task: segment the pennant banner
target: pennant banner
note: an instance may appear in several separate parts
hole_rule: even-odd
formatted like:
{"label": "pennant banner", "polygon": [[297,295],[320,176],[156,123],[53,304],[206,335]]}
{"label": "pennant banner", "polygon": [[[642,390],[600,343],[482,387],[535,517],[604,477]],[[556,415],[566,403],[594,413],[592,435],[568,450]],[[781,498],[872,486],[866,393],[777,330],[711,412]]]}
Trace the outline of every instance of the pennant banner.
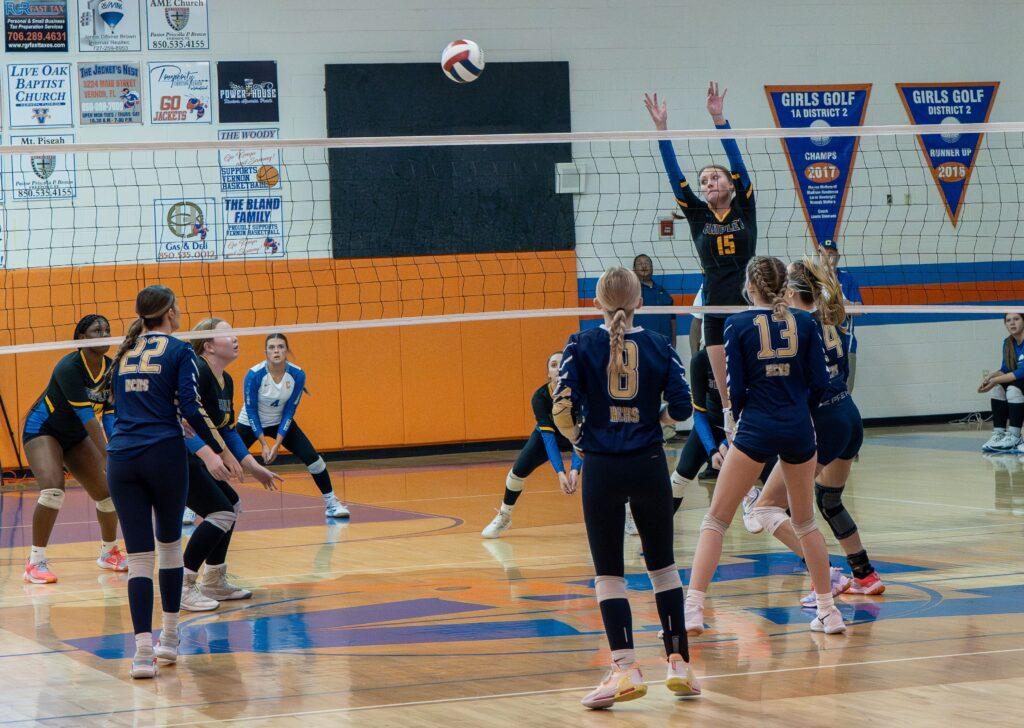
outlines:
{"label": "pennant banner", "polygon": [[863,124],[871,88],[870,84],[840,85],[764,86],[777,128],[807,128],[815,130],[815,136],[783,139],[781,141],[797,187],[815,246],[838,237],[846,197],[859,143],[858,137],[831,137],[826,134],[829,126],[859,126]]}
{"label": "pennant banner", "polygon": [[959,134],[955,128],[958,124],[987,122],[999,87],[999,82],[967,82],[963,83],[897,83],[896,87],[912,124],[941,124],[950,126],[949,133],[917,135],[918,141],[953,226],[956,227],[983,134]]}

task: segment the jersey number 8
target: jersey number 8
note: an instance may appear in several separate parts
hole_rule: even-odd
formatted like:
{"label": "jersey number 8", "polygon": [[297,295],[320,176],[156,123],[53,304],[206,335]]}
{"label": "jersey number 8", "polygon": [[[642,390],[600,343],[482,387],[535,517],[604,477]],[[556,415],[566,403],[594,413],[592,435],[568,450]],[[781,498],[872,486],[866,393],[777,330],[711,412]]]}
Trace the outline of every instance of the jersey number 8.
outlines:
{"label": "jersey number 8", "polygon": [[798,348],[798,337],[794,317],[786,310],[783,314],[772,314],[772,320],[782,323],[780,333],[785,345],[778,349],[774,349],[772,345],[771,331],[767,313],[758,315],[753,319],[759,331],[760,345],[758,356],[759,361],[779,358],[790,358],[796,355]]}
{"label": "jersey number 8", "polygon": [[626,339],[622,353],[624,373],[618,377],[609,377],[609,392],[612,398],[623,400],[633,399],[637,395],[638,389],[638,371],[639,357],[637,343]]}
{"label": "jersey number 8", "polygon": [[156,337],[141,337],[137,342],[124,356],[121,362],[119,370],[121,374],[134,374],[138,373],[157,374],[161,372],[161,364],[151,364],[152,358],[161,356],[166,349],[168,342],[167,337],[160,336]]}

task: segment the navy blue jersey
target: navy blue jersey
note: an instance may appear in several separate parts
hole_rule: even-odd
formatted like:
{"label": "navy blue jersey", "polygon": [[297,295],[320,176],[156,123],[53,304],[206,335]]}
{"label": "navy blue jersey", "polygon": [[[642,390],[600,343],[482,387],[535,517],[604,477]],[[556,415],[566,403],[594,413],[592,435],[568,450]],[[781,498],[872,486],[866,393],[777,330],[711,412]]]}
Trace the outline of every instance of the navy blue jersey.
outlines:
{"label": "navy blue jersey", "polygon": [[214,429],[199,401],[197,359],[190,345],[160,332],[148,332],[140,336],[135,346],[125,353],[113,375],[112,388],[116,410],[115,431],[108,444],[108,452],[127,458],[155,443],[166,439],[184,437],[179,417],[186,419],[198,436],[218,453],[223,449],[223,442],[213,433]]}
{"label": "navy blue jersey", "polygon": [[682,363],[667,337],[635,326],[626,333],[623,356],[626,374],[617,381],[610,381],[607,371],[610,354],[608,329],[603,326],[571,335],[564,351],[554,398],[557,403],[568,398],[582,422],[580,439],[577,445],[584,453],[629,453],[663,442],[660,418],[662,394],[668,403],[669,415],[677,421],[685,420],[691,414],[691,398]]}
{"label": "navy blue jersey", "polygon": [[815,319],[817,325],[825,347],[826,364],[829,372],[829,381],[821,401],[822,406],[834,403],[848,394],[847,382],[849,375],[849,359],[847,355],[847,338],[839,328],[833,325],[824,325]]}
{"label": "navy blue jersey", "polygon": [[769,426],[776,432],[784,433],[788,427],[795,431],[806,428],[810,420],[811,408],[816,408],[829,384],[829,376],[822,338],[815,320],[808,312],[790,308],[778,316],[764,307],[731,315],[727,320],[724,334],[729,395],[734,419],[761,428]]}

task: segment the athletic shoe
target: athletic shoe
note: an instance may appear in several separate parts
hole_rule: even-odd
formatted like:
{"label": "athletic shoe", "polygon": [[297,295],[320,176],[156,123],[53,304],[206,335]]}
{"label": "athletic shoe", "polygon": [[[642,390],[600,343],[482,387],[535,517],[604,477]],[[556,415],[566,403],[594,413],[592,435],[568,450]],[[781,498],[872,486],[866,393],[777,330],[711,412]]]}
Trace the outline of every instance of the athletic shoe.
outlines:
{"label": "athletic shoe", "polygon": [[250,590],[240,587],[229,582],[227,577],[226,564],[215,567],[207,565],[201,579],[198,584],[200,593],[207,598],[218,601],[242,600],[250,598],[253,594]]}
{"label": "athletic shoe", "polygon": [[885,591],[885,587],[883,583],[876,572],[873,572],[863,579],[854,578],[849,588],[850,593],[854,594],[873,595],[880,595]]}
{"label": "athletic shoe", "polygon": [[481,533],[481,537],[491,539],[500,537],[511,525],[511,515],[499,510],[495,517],[485,529]]}
{"label": "athletic shoe", "polygon": [[810,624],[810,629],[815,632],[823,632],[826,634],[838,634],[846,631],[846,627],[841,614],[834,605],[824,616],[819,612],[815,617]]}
{"label": "athletic shoe", "polygon": [[125,554],[115,545],[109,552],[100,555],[97,560],[97,564],[100,568],[117,572],[127,572],[128,568]]}
{"label": "athletic shoe", "polygon": [[178,648],[180,643],[180,639],[177,630],[163,630],[159,639],[154,646],[154,654],[157,659],[165,661],[169,663],[175,663],[178,657]]}
{"label": "athletic shoe", "polygon": [[743,522],[746,529],[749,533],[754,534],[761,533],[764,529],[759,519],[753,515],[753,511],[760,497],[762,490],[753,486],[742,501]]}
{"label": "athletic shoe", "polygon": [[[843,574],[841,569],[837,567],[830,567],[830,574],[831,586],[833,598],[843,593],[850,589],[852,584],[851,580]],[[807,608],[816,608],[817,604],[816,599],[816,593],[813,589],[809,594],[803,597],[800,601],[802,607]]]}
{"label": "athletic shoe", "polygon": [[193,510],[186,507],[183,514],[182,521],[183,525],[194,525],[195,522],[198,516]]}
{"label": "athletic shoe", "polygon": [[997,446],[1006,435],[1006,430],[1003,428],[994,428],[991,437],[982,446],[982,451],[990,452],[999,449]]}
{"label": "athletic shoe", "polygon": [[623,670],[614,665],[602,681],[596,688],[583,698],[581,702],[584,707],[591,709],[602,709],[610,707],[615,703],[628,701],[640,698],[646,695],[647,687],[643,682],[643,677],[638,665],[635,663]]}
{"label": "athletic shoe", "polygon": [[195,612],[211,611],[218,608],[219,602],[202,594],[197,583],[195,574],[185,574],[184,579],[180,606],[181,610]]}
{"label": "athletic shoe", "polygon": [[350,517],[350,512],[346,506],[339,501],[335,500],[325,508],[325,516],[332,518],[346,518]]}
{"label": "athletic shoe", "polygon": [[43,560],[34,564],[27,560],[25,570],[23,574],[23,580],[30,583],[37,584],[49,584],[57,582],[57,576],[49,569],[47,560]]}
{"label": "athletic shoe", "polygon": [[150,647],[144,652],[137,649],[130,670],[130,676],[134,679],[147,679],[154,678],[157,673],[157,659],[155,653]]}
{"label": "athletic shoe", "polygon": [[701,691],[700,684],[693,672],[692,668],[679,654],[672,654],[667,659],[667,674],[665,686],[678,697],[692,697],[700,695]]}
{"label": "athletic shoe", "polygon": [[695,604],[687,600],[684,604],[684,622],[686,626],[688,636],[698,636],[704,632],[704,607]]}
{"label": "athletic shoe", "polygon": [[719,476],[719,471],[708,465],[698,476],[699,479],[712,480],[717,480],[718,474]]}
{"label": "athletic shoe", "polygon": [[1015,450],[1020,442],[1020,437],[1011,433],[1007,432],[1000,440],[993,444],[991,451],[996,452],[1006,452]]}
{"label": "athletic shoe", "polygon": [[638,536],[638,531],[631,510],[630,506],[627,501],[625,508],[625,522],[624,531],[626,536]]}

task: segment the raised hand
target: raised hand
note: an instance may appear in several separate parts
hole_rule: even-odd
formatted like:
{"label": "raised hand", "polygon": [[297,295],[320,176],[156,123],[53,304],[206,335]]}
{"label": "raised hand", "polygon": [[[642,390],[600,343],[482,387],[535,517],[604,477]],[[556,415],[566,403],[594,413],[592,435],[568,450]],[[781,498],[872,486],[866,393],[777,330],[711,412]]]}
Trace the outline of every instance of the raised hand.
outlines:
{"label": "raised hand", "polygon": [[724,99],[728,89],[723,90],[719,95],[719,84],[715,81],[711,81],[708,88],[706,106],[709,113],[712,117],[715,124],[719,125],[725,122],[724,113]]}
{"label": "raised hand", "polygon": [[667,122],[668,118],[667,109],[667,103],[663,100],[659,101],[657,92],[652,96],[646,93],[644,95],[644,104],[657,130],[663,131],[667,130]]}

